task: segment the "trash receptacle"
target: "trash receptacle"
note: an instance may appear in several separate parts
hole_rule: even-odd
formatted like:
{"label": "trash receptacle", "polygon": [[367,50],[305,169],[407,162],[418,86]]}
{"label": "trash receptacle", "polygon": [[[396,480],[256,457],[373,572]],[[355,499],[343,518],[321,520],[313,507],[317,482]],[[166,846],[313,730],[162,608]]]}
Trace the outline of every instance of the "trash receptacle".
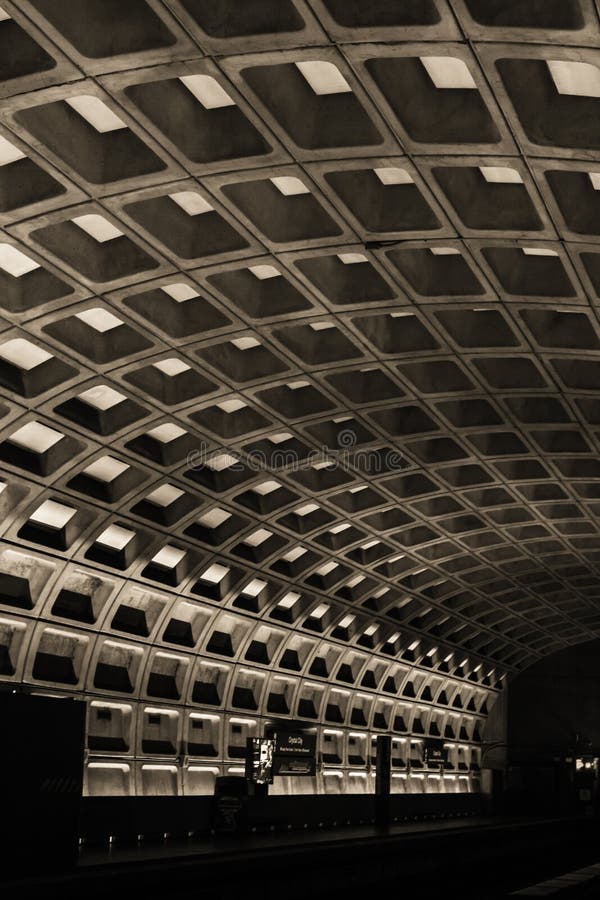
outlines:
{"label": "trash receptacle", "polygon": [[247,822],[248,785],[245,776],[221,776],[216,778],[214,791],[213,812],[213,830],[215,834],[230,835],[246,832]]}

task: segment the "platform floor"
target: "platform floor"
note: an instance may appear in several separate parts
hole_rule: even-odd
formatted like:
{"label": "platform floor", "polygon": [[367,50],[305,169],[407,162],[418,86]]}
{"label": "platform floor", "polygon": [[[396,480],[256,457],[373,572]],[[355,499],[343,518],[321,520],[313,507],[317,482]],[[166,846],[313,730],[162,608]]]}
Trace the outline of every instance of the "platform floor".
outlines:
{"label": "platform floor", "polygon": [[400,837],[430,837],[435,833],[453,832],[464,830],[501,827],[505,828],[509,823],[523,821],[514,819],[493,817],[462,817],[453,819],[416,822],[403,822],[384,827],[368,824],[361,826],[344,826],[309,831],[269,832],[207,838],[167,839],[163,842],[155,841],[143,841],[138,844],[82,847],[78,866],[82,869],[96,866],[117,865],[151,861],[156,862],[187,858],[229,857],[233,854],[238,857],[248,854],[254,856],[259,852],[265,852],[270,855],[278,852],[303,851],[309,848],[331,846],[342,843],[357,842],[363,845],[369,842],[380,843],[387,840],[396,840]]}
{"label": "platform floor", "polygon": [[519,889],[597,861],[600,826],[595,822],[568,819],[471,817],[420,822],[401,822],[385,828],[370,825],[342,827],[309,832],[267,833],[206,839],[166,840],[161,843],[143,842],[136,846],[83,847],[77,867],[70,874],[14,879],[3,884],[6,896],[57,898],[115,898],[134,894],[147,900],[193,898],[197,900],[227,900],[240,897],[270,900],[285,893],[287,900],[325,898],[350,900],[359,893],[403,888],[423,900],[429,897],[454,896],[484,900],[506,897]]}

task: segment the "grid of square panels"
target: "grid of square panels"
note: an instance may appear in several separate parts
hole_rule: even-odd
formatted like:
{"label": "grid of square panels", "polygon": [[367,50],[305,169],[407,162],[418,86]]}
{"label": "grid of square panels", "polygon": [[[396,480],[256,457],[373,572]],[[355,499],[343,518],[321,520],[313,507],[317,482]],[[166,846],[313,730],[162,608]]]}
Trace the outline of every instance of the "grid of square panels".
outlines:
{"label": "grid of square panels", "polygon": [[[403,2],[139,0],[114,14],[112,1],[86,0],[72,10],[58,0],[2,0],[0,19],[0,429],[2,534],[0,678],[95,696],[129,697],[129,726],[141,735],[147,702],[167,710],[174,758],[186,741],[183,710],[219,708],[218,765],[232,763],[224,722],[245,715],[302,719],[320,726],[387,728],[444,736],[452,705],[483,717],[505,677],[545,653],[595,637],[600,626],[598,429],[600,252],[598,246],[600,60],[598,11],[592,0],[540,4],[431,0]],[[132,790],[146,790],[135,765],[157,749],[130,738]],[[354,697],[370,697],[368,712],[353,720]],[[461,739],[477,743],[474,723]],[[349,766],[344,750],[330,765]]]}

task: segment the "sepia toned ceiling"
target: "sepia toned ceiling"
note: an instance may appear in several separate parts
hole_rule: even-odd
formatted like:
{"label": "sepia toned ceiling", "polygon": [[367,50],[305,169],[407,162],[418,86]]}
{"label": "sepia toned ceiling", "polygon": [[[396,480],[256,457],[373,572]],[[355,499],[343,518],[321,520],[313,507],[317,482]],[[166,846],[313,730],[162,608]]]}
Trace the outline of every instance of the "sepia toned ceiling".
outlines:
{"label": "sepia toned ceiling", "polygon": [[[600,628],[600,394],[600,17],[593,0],[254,0],[240,3],[223,0],[1,0],[0,19],[0,678],[84,692],[211,703],[194,692],[199,667],[229,663],[251,673],[271,672],[395,696],[406,673],[426,671],[492,694],[506,676],[560,647],[592,639]],[[253,708],[303,717],[291,702],[268,710],[266,693]]]}

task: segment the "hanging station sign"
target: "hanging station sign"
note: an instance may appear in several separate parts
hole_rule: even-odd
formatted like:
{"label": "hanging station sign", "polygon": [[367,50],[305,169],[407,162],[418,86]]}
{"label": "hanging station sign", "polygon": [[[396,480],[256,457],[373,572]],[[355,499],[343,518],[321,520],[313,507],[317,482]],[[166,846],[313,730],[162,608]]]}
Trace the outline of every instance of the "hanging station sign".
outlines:
{"label": "hanging station sign", "polygon": [[428,766],[435,766],[442,767],[447,763],[448,757],[448,749],[444,744],[443,739],[427,738],[424,743],[425,763]]}
{"label": "hanging station sign", "polygon": [[277,732],[275,736],[274,767],[275,774],[280,775],[311,776],[316,774],[316,737],[315,733],[295,732]]}

